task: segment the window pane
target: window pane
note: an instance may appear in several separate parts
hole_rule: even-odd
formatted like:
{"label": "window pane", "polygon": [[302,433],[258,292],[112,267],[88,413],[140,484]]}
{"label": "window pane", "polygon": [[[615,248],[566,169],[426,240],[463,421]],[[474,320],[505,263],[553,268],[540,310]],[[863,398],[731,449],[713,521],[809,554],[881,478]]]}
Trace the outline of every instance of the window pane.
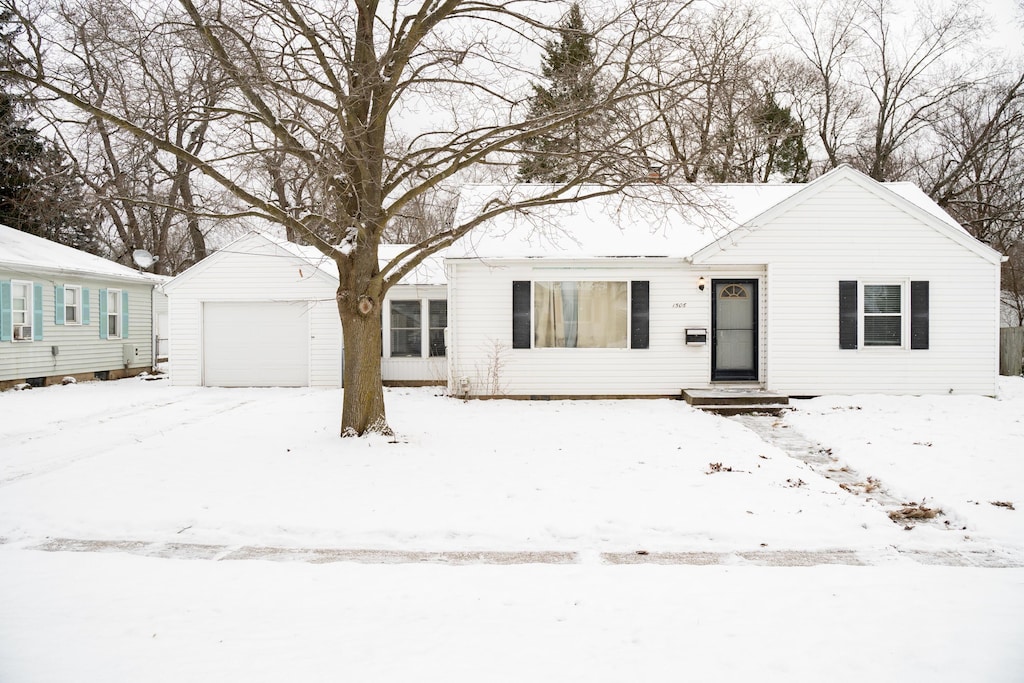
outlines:
{"label": "window pane", "polygon": [[433,357],[442,357],[446,355],[446,350],[444,338],[444,329],[430,329],[430,342],[429,355]]}
{"label": "window pane", "polygon": [[391,357],[421,357],[421,305],[419,299],[410,301],[392,301],[390,305],[391,347]]}
{"label": "window pane", "polygon": [[429,303],[429,324],[431,328],[443,328],[447,326],[447,301],[430,300]]}
{"label": "window pane", "polygon": [[864,316],[864,340],[865,346],[901,346],[901,316]]}
{"label": "window pane", "polygon": [[431,300],[429,303],[429,355],[432,357],[442,357],[446,355],[446,351],[444,337],[444,330],[447,325],[447,302],[440,300]]}
{"label": "window pane", "polygon": [[417,357],[421,356],[420,349],[421,333],[419,328],[413,329],[396,329],[392,328],[391,335],[391,356],[412,356]]}
{"label": "window pane", "polygon": [[73,305],[69,305],[65,307],[65,322],[70,323],[77,322],[77,308]]}
{"label": "window pane", "polygon": [[117,317],[116,315],[108,315],[108,336],[113,337],[119,336]]}
{"label": "window pane", "polygon": [[882,313],[897,314],[901,313],[901,304],[900,300],[901,290],[901,285],[864,285],[864,313]]}
{"label": "window pane", "polygon": [[73,307],[77,304],[78,290],[71,288],[65,288],[65,306]]}
{"label": "window pane", "polygon": [[419,301],[391,301],[391,328],[403,328],[420,327],[420,320],[421,310]]}
{"label": "window pane", "polygon": [[563,347],[568,348],[626,348],[628,326],[627,286],[625,282],[567,282],[534,282],[534,310],[535,346],[539,348]]}

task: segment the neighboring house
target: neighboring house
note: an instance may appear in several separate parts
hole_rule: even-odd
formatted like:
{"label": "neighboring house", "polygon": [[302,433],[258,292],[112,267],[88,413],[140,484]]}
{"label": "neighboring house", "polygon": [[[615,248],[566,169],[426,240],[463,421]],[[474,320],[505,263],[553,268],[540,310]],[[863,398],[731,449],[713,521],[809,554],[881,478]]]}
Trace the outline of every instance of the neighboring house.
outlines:
{"label": "neighboring house", "polygon": [[38,386],[60,381],[67,376],[83,379],[124,377],[152,369],[152,329],[154,277],[99,257],[0,225],[0,389],[24,382]]}
{"label": "neighboring house", "polygon": [[[449,391],[469,396],[678,396],[681,389],[747,385],[797,396],[869,392],[902,394],[997,393],[1000,254],[974,239],[911,183],[879,183],[848,167],[841,167],[806,185],[725,185],[694,193],[697,209],[683,209],[667,187],[655,184],[629,191],[647,195],[643,200],[619,195],[501,215],[471,233],[447,251]],[[485,203],[537,191],[535,186],[467,187],[457,211],[471,217]]]}
{"label": "neighboring house", "polygon": [[[162,286],[169,302],[171,379],[173,384],[192,386],[295,386],[340,387],[342,382],[343,339],[336,301],[338,282],[336,265],[313,247],[304,247],[252,232],[226,246]],[[421,265],[388,292],[382,306],[383,338],[382,374],[386,384],[444,384],[446,375],[444,332],[446,325],[446,290],[443,265],[438,257]],[[380,255],[383,262],[405,249],[400,245],[381,245]]]}

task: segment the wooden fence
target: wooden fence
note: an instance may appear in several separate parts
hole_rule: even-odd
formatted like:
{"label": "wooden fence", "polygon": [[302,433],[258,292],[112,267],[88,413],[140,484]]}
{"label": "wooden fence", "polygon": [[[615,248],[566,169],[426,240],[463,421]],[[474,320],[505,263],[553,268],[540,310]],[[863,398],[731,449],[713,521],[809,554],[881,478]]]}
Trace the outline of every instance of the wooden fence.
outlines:
{"label": "wooden fence", "polygon": [[1024,327],[1008,327],[1000,329],[1000,357],[999,366],[1001,375],[1012,376],[1018,376],[1022,374],[1022,359],[1024,359]]}

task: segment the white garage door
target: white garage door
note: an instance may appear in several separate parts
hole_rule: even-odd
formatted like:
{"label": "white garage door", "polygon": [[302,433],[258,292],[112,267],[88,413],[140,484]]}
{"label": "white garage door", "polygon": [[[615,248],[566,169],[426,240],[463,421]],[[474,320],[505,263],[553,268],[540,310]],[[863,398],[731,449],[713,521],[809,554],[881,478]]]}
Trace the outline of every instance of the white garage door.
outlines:
{"label": "white garage door", "polygon": [[204,385],[228,387],[272,386],[292,387],[309,385],[309,334],[308,301],[289,302],[208,302],[203,305],[203,345]]}

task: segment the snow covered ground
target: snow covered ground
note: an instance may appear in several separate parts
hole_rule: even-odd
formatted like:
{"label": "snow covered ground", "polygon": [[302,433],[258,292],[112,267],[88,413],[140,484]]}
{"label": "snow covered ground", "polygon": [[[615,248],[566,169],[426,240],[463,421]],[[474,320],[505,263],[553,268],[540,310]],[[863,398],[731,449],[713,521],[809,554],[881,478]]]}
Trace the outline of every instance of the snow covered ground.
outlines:
{"label": "snow covered ground", "polygon": [[[191,389],[135,379],[0,393],[0,682],[46,681],[518,680],[846,680],[1019,681],[1024,672],[1024,379],[1004,380],[1000,397],[826,397],[802,402],[767,428],[797,431],[831,452],[836,468],[847,467],[876,481],[891,495],[942,509],[944,515],[908,530],[892,522],[870,493],[853,494],[733,420],[700,413],[677,401],[460,402],[430,389],[391,389],[386,399],[398,439],[337,439],[339,392],[296,389]],[[467,563],[424,562],[462,557]],[[519,563],[544,556],[550,563]]]}

